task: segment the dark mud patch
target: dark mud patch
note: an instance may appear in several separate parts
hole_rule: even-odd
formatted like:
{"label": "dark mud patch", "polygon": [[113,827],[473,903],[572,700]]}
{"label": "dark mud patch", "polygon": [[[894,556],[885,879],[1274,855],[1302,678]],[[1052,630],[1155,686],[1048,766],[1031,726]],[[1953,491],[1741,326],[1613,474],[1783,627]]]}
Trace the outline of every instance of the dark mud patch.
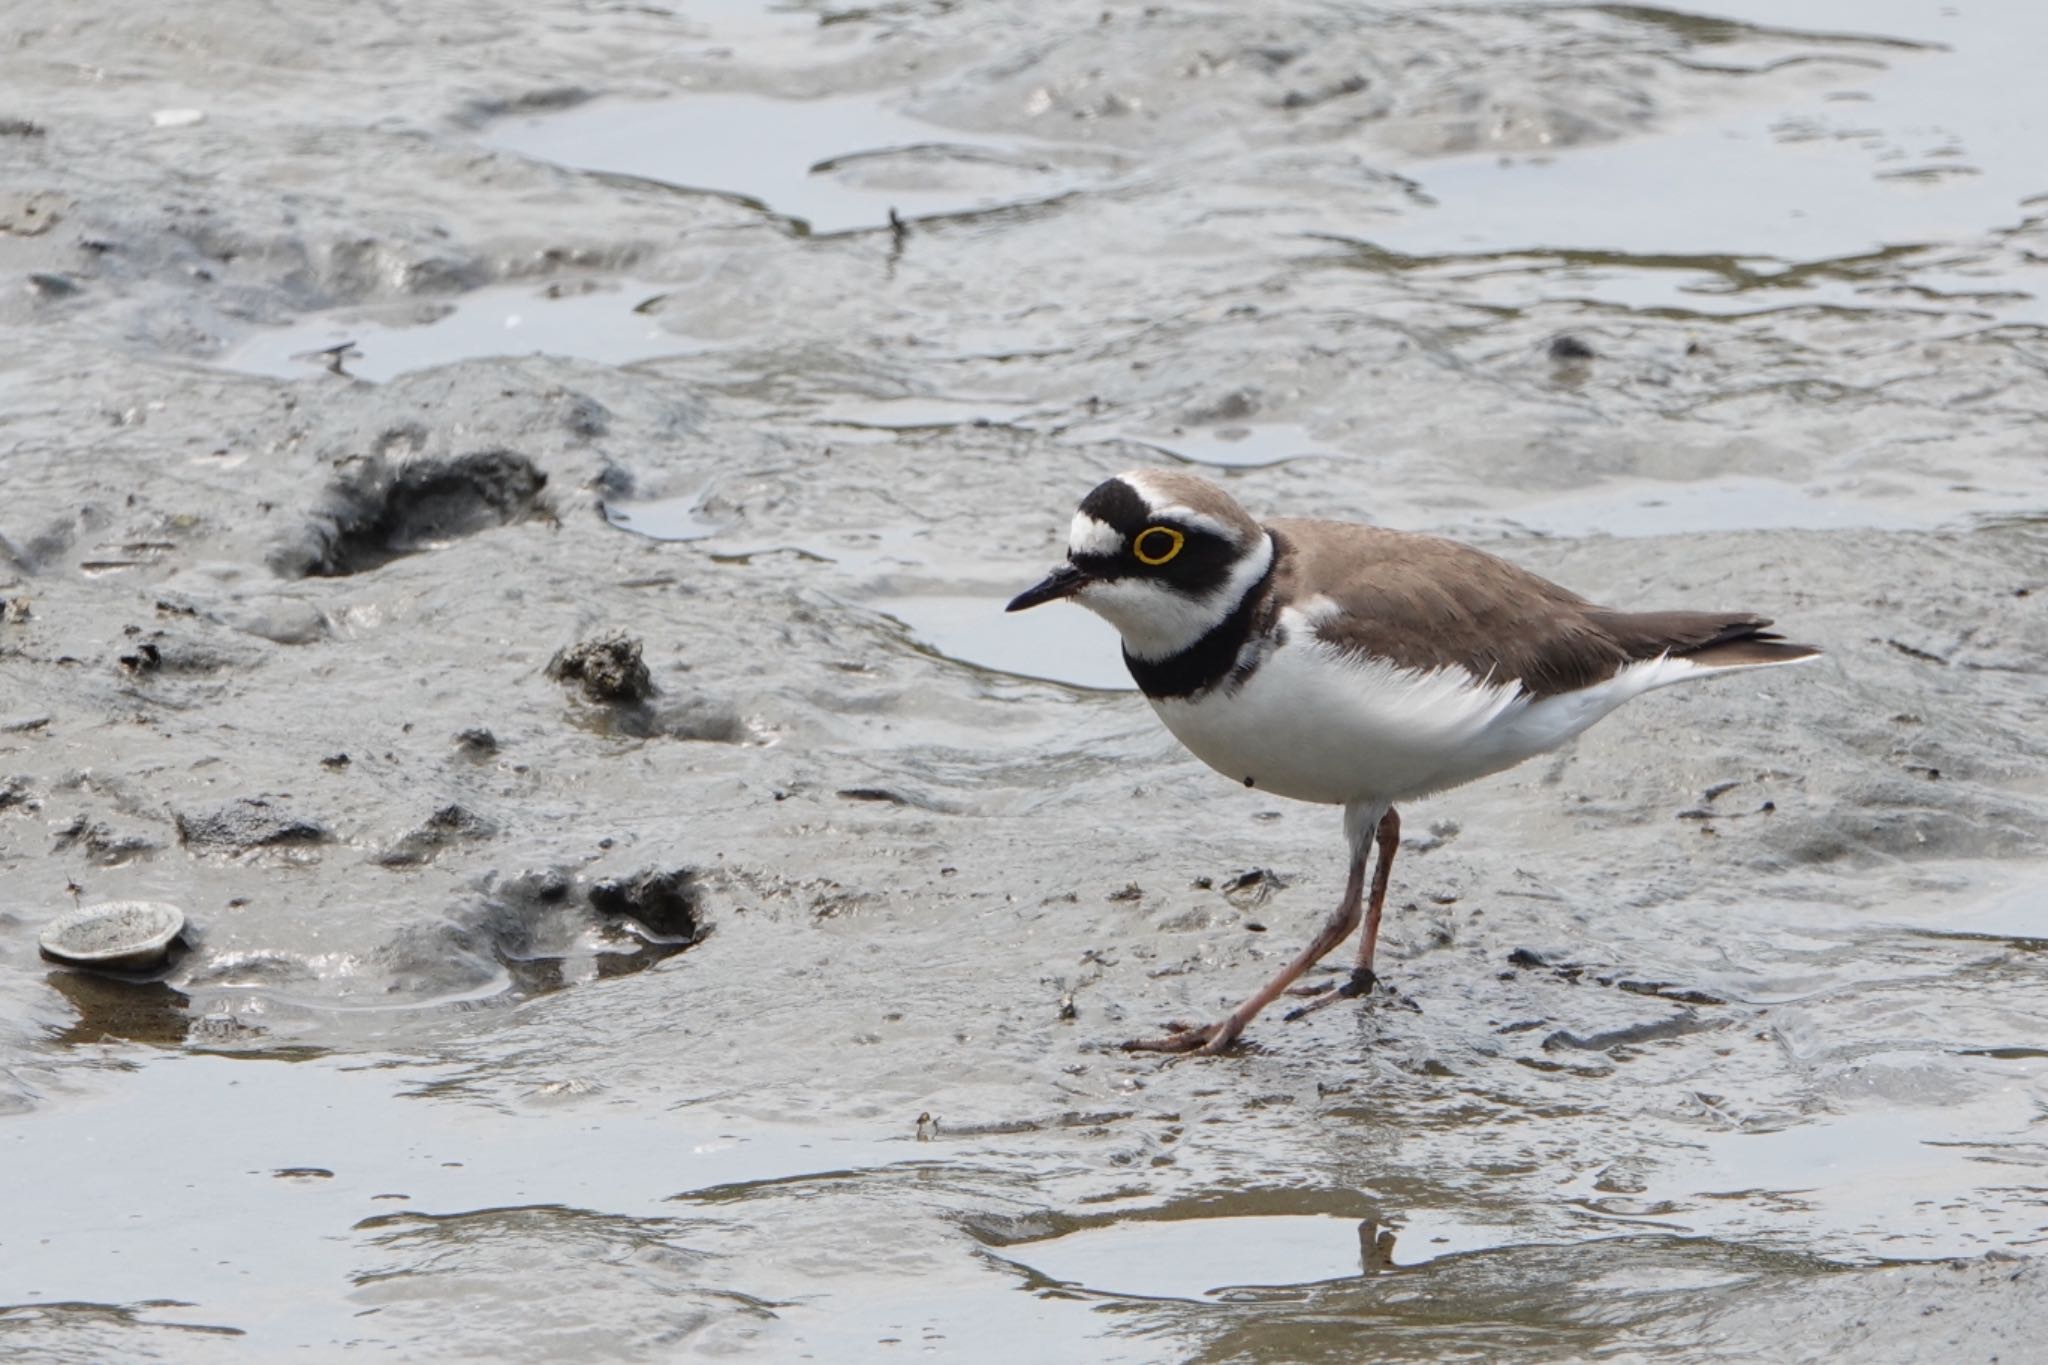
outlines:
{"label": "dark mud patch", "polygon": [[458,752],[466,757],[480,761],[489,758],[499,752],[501,745],[497,737],[491,730],[481,727],[470,727],[455,735],[455,744]]}
{"label": "dark mud patch", "polygon": [[[79,850],[90,861],[101,866],[112,867],[152,855],[161,848],[157,842],[140,833],[118,829],[104,822],[92,821],[83,813],[55,831],[52,848],[53,854]],[[0,798],[5,798],[5,790],[0,788]]]}
{"label": "dark mud patch", "polygon": [[173,814],[180,841],[185,847],[210,852],[244,853],[261,848],[288,846],[313,846],[331,841],[332,833],[324,824],[292,813],[269,797],[239,798],[211,810]]}
{"label": "dark mud patch", "polygon": [[547,513],[540,496],[548,477],[522,454],[495,447],[443,460],[419,460],[394,468],[379,457],[366,457],[353,472],[331,486],[321,507],[297,536],[274,549],[268,559],[272,570],[283,577],[339,577],[368,572],[405,557],[441,547],[480,532]]}
{"label": "dark mud patch", "polygon": [[706,931],[700,914],[701,896],[694,872],[687,869],[646,870],[627,878],[603,880],[591,886],[587,895],[591,906],[603,915],[630,920],[654,937],[688,947],[698,941]]}
{"label": "dark mud patch", "polygon": [[124,675],[132,680],[158,675],[166,677],[207,678],[259,666],[261,655],[250,649],[225,647],[166,630],[146,630],[131,624],[123,630],[130,643],[115,658],[115,663]]}
{"label": "dark mud patch", "polygon": [[600,733],[632,739],[673,739],[700,743],[745,744],[754,737],[744,717],[731,705],[706,695],[668,699],[651,704],[639,703],[607,707],[593,715],[590,727]]}
{"label": "dark mud patch", "polygon": [[476,129],[502,118],[556,113],[578,107],[594,98],[594,92],[579,86],[567,85],[534,89],[509,96],[471,98],[464,102],[451,117],[454,123],[466,129]]}
{"label": "dark mud patch", "polygon": [[581,981],[632,975],[696,945],[709,935],[696,874],[691,868],[645,870],[628,876],[587,881],[557,869],[531,871],[506,879],[489,890],[465,923],[449,927],[445,941],[462,956],[492,959],[509,974],[514,991],[523,996],[551,993]]}
{"label": "dark mud patch", "polygon": [[497,824],[459,804],[450,803],[438,809],[375,858],[379,865],[394,868],[416,867],[429,862],[447,848],[463,843],[488,839],[497,833]]}
{"label": "dark mud patch", "polygon": [[891,806],[929,811],[941,814],[964,814],[969,808],[961,803],[947,800],[930,792],[913,788],[907,785],[891,786],[861,786],[838,789],[834,794],[840,799],[852,802]]}
{"label": "dark mud patch", "polygon": [[1583,1035],[1562,1029],[1552,1032],[1541,1043],[1545,1051],[1570,1050],[1615,1053],[1627,1048],[1683,1037],[1693,1033],[1726,1027],[1726,1021],[1703,1019],[1689,1010],[1671,1017]]}

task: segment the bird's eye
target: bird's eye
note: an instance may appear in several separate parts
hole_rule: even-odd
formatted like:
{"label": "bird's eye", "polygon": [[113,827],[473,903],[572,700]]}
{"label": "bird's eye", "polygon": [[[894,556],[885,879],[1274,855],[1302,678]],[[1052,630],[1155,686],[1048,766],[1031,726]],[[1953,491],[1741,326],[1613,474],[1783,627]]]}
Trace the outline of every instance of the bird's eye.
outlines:
{"label": "bird's eye", "polygon": [[1132,552],[1139,561],[1148,566],[1160,566],[1174,559],[1181,551],[1186,541],[1183,533],[1173,528],[1154,525],[1137,534],[1132,544]]}

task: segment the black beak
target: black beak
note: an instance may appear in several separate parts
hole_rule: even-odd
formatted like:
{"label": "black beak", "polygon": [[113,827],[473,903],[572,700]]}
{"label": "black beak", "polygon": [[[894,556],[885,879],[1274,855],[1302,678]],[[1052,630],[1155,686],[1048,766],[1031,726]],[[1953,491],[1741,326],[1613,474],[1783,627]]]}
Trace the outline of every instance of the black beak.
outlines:
{"label": "black beak", "polygon": [[1005,610],[1009,612],[1021,611],[1044,603],[1072,596],[1092,580],[1090,575],[1070,563],[1064,563],[1053,568],[1045,578],[1010,601]]}

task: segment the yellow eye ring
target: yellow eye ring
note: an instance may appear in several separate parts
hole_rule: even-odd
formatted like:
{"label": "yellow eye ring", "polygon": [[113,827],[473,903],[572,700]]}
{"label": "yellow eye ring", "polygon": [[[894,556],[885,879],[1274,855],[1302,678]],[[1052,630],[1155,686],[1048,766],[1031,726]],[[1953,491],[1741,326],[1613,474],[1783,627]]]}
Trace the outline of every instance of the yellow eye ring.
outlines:
{"label": "yellow eye ring", "polygon": [[1132,542],[1132,553],[1143,564],[1156,567],[1173,560],[1181,551],[1185,543],[1185,537],[1180,531],[1166,526],[1151,526],[1139,533]]}

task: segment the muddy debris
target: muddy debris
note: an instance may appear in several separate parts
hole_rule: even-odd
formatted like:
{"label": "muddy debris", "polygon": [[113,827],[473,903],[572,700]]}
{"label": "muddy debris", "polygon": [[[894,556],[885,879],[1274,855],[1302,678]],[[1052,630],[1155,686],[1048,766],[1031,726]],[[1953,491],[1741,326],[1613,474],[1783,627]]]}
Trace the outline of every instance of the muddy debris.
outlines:
{"label": "muddy debris", "polygon": [[1219,888],[1227,901],[1239,909],[1247,911],[1263,906],[1276,892],[1285,889],[1289,882],[1271,869],[1255,867],[1225,878]]}
{"label": "muddy debris", "polygon": [[500,749],[500,742],[491,730],[480,727],[472,727],[463,730],[455,736],[455,742],[459,751],[467,756],[480,759],[495,754]]}
{"label": "muddy debris", "polygon": [[697,695],[657,700],[652,703],[627,703],[607,708],[603,728],[610,733],[637,739],[673,739],[698,743],[743,744],[753,738],[746,720],[732,705],[709,696]]}
{"label": "muddy debris", "polygon": [[642,659],[642,641],[619,630],[570,645],[557,652],[546,666],[546,675],[559,682],[577,685],[587,699],[597,704],[642,703],[655,694],[651,673]]}
{"label": "muddy debris", "polygon": [[453,844],[492,838],[497,832],[497,824],[459,804],[450,803],[438,809],[418,826],[401,837],[393,846],[377,855],[375,860],[379,865],[392,868],[417,867],[433,860],[436,855]]}
{"label": "muddy debris", "polygon": [[102,866],[116,866],[156,853],[162,846],[142,834],[119,832],[104,822],[91,821],[82,814],[56,832],[51,851],[61,853],[77,848],[91,861]]}
{"label": "muddy debris", "polygon": [[461,958],[494,960],[510,973],[515,991],[524,995],[546,994],[566,987],[584,973],[601,980],[631,975],[698,944],[708,932],[693,870],[648,870],[625,877],[588,882],[564,868],[543,868],[508,877],[489,889],[477,905],[431,939],[395,944],[392,952],[430,972],[437,953],[451,951]]}
{"label": "muddy debris", "polygon": [[1588,1035],[1579,1035],[1569,1030],[1559,1029],[1546,1036],[1540,1044],[1545,1051],[1565,1050],[1610,1052],[1617,1048],[1679,1038],[1693,1033],[1725,1027],[1725,1021],[1703,1019],[1690,1009],[1671,1017],[1602,1031]]}
{"label": "muddy debris", "polygon": [[1596,358],[1597,354],[1591,344],[1579,336],[1567,333],[1556,336],[1548,345],[1547,352],[1550,359],[1562,365],[1585,364]]}
{"label": "muddy debris", "polygon": [[706,932],[701,913],[701,894],[694,870],[685,868],[664,870],[648,869],[624,878],[609,878],[591,885],[587,894],[590,905],[601,914],[633,920],[653,936],[672,943],[693,944]]}
{"label": "muddy debris", "polygon": [[252,667],[259,663],[261,656],[246,647],[227,646],[161,630],[144,632],[140,627],[128,626],[123,633],[135,642],[128,651],[117,655],[116,663],[123,672],[132,677],[160,674],[189,678],[217,675],[231,669]]}
{"label": "muddy debris", "polygon": [[910,804],[908,798],[886,788],[872,787],[850,787],[836,790],[835,795],[841,799],[852,801],[903,806]]}
{"label": "muddy debris", "polygon": [[319,845],[332,840],[332,833],[323,823],[293,814],[268,796],[238,798],[210,810],[173,813],[180,842],[189,848],[240,853],[266,847]]}
{"label": "muddy debris", "polygon": [[493,528],[513,524],[546,512],[540,496],[548,477],[526,457],[509,449],[491,448],[446,459],[416,459],[396,467],[380,456],[360,457],[330,489],[301,532],[273,549],[268,559],[273,572],[288,578],[348,576],[368,572],[408,556],[431,550]]}

